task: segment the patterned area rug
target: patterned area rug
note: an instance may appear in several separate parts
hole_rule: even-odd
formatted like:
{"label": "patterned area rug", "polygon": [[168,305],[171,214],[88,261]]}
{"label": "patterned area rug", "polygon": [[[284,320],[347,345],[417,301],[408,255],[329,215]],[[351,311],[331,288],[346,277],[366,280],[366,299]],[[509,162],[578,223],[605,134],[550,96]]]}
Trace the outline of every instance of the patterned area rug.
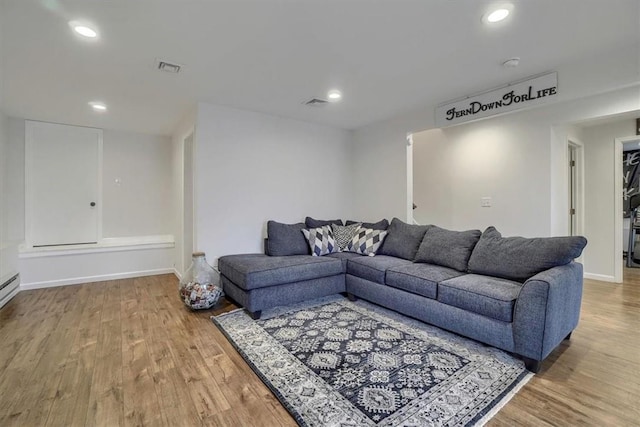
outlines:
{"label": "patterned area rug", "polygon": [[362,301],[351,302],[341,297],[331,297],[264,313],[263,319],[255,321],[240,309],[212,318],[247,362],[279,399],[301,426],[463,426],[482,425],[502,407],[531,377],[522,362],[501,351],[441,330]]}

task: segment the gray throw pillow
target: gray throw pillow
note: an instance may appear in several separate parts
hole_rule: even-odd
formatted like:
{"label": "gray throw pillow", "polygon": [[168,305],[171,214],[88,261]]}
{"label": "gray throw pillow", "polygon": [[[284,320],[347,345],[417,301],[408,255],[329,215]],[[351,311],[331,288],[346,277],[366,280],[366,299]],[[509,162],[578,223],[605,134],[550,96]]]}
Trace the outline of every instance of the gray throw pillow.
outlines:
{"label": "gray throw pillow", "polygon": [[435,226],[431,226],[426,233],[416,255],[415,262],[421,262],[439,265],[451,268],[460,271],[466,271],[471,254],[482,233],[478,230],[458,231],[452,231]]}
{"label": "gray throw pillow", "polygon": [[332,232],[332,226],[326,225],[321,227],[309,229],[303,229],[302,232],[307,240],[311,250],[312,256],[323,256],[332,253],[339,252],[339,250]]}
{"label": "gray throw pillow", "polygon": [[306,228],[304,223],[290,224],[285,224],[274,221],[268,221],[267,225],[268,247],[268,255],[273,256],[306,255],[310,253],[309,245],[302,232]]}
{"label": "gray throw pillow", "polygon": [[344,251],[355,235],[361,227],[360,223],[353,224],[344,226],[333,224],[331,227],[333,232],[333,236],[338,246],[340,251]]}
{"label": "gray throw pillow", "polygon": [[321,227],[327,225],[331,225],[335,224],[339,225],[343,225],[343,224],[342,220],[338,219],[332,220],[318,220],[310,217],[306,217],[305,220],[305,224],[307,228],[316,228]]}
{"label": "gray throw pillow", "polygon": [[354,224],[361,223],[362,227],[377,230],[387,230],[389,226],[389,222],[387,219],[383,219],[375,223],[360,222],[351,220],[347,220],[346,222],[346,226]]}
{"label": "gray throw pillow", "polygon": [[471,255],[467,269],[472,273],[488,275],[523,282],[541,272],[554,267],[564,265],[579,257],[587,243],[587,239],[581,236],[561,237],[537,238],[511,237],[505,238],[493,227],[489,227],[483,233]]}
{"label": "gray throw pillow", "polygon": [[347,251],[369,256],[375,256],[381,244],[383,243],[388,232],[383,230],[367,229],[360,227],[347,247]]}
{"label": "gray throw pillow", "polygon": [[417,251],[427,230],[431,226],[421,226],[408,224],[394,217],[387,230],[388,233],[381,248],[376,252],[380,255],[394,256],[400,258],[413,261]]}

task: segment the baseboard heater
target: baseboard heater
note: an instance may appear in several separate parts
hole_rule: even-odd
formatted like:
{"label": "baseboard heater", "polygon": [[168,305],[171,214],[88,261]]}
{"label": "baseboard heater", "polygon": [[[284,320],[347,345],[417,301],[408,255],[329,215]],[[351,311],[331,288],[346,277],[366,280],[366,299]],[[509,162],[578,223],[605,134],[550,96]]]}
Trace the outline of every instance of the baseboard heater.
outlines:
{"label": "baseboard heater", "polygon": [[17,273],[4,282],[0,286],[0,307],[2,306],[6,297],[12,292],[16,289],[19,284],[18,277],[19,279],[19,273]]}

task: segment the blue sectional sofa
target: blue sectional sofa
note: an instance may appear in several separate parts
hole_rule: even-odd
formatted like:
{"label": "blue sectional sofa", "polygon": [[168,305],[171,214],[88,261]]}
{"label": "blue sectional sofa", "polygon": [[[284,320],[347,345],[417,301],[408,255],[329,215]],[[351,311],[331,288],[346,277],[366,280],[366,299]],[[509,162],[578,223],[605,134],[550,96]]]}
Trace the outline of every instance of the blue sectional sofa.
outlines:
{"label": "blue sectional sofa", "polygon": [[[336,252],[321,257],[307,254],[270,255],[270,248],[276,251],[299,245],[296,251],[304,251],[300,241],[291,242],[305,225],[295,224],[288,237],[274,231],[282,224],[269,224],[269,238],[285,243],[278,248],[267,241],[265,254],[230,255],[221,257],[218,263],[225,295],[245,308],[254,318],[258,318],[264,309],[344,292],[352,299],[361,298],[456,333],[521,356],[530,372],[538,372],[541,363],[577,326],[580,313],[583,279],[582,265],[574,261],[587,243],[583,237],[565,237],[528,239],[520,237],[503,238],[492,226],[482,233],[476,230],[461,232],[445,230],[435,226],[414,226],[395,219],[388,228],[385,240],[376,256],[365,256],[350,252]],[[387,227],[384,223],[366,224],[362,226]]]}

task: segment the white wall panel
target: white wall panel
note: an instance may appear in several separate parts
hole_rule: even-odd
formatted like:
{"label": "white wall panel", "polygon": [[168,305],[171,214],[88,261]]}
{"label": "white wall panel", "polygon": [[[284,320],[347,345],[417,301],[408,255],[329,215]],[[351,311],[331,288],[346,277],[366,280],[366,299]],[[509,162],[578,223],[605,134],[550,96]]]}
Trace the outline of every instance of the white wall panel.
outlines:
{"label": "white wall panel", "polygon": [[[270,219],[290,223],[303,221],[306,215],[327,219],[352,217],[352,167],[351,132],[269,115],[199,103],[196,128],[196,244],[198,249],[206,252],[209,261],[213,263],[221,255],[251,252],[262,252],[262,239],[266,232],[266,222]],[[371,164],[371,174],[387,173],[383,165]],[[354,157],[367,153],[353,153]]]}

